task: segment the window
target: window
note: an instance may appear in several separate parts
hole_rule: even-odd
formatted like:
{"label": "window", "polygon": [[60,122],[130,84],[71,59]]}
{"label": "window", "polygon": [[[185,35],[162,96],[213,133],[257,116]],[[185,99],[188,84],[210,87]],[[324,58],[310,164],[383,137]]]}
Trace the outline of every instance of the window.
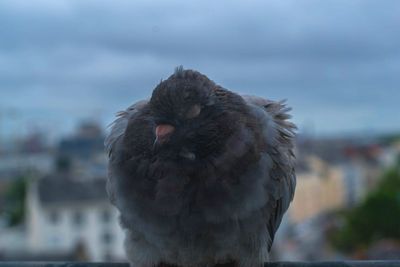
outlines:
{"label": "window", "polygon": [[104,244],[108,244],[112,243],[113,239],[113,237],[111,233],[107,231],[103,232],[103,233],[101,237],[102,241]]}
{"label": "window", "polygon": [[73,214],[72,221],[73,219],[73,224],[80,227],[81,226],[84,224],[84,215],[81,211],[77,211]]}
{"label": "window", "polygon": [[52,224],[57,224],[59,222],[60,218],[60,216],[58,212],[56,211],[51,211],[49,215],[49,220],[51,223]]}
{"label": "window", "polygon": [[111,251],[107,250],[106,249],[103,253],[103,260],[106,261],[112,261],[113,259]]}
{"label": "window", "polygon": [[107,223],[111,221],[111,214],[109,210],[103,210],[100,215],[101,219],[102,222]]}

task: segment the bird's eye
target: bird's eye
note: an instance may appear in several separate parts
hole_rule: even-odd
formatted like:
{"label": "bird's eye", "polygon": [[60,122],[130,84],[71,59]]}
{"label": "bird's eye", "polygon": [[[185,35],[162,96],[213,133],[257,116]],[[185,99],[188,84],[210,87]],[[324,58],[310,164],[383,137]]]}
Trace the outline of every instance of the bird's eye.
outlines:
{"label": "bird's eye", "polygon": [[193,118],[197,117],[200,114],[201,110],[201,106],[198,104],[193,105],[191,108],[190,108],[186,114],[186,118],[190,119]]}

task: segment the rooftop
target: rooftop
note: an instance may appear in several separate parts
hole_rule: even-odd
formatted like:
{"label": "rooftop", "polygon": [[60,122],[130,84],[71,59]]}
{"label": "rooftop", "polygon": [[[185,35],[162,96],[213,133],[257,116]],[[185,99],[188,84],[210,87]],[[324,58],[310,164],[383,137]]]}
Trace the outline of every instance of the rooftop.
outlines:
{"label": "rooftop", "polygon": [[59,175],[57,176],[48,176],[39,180],[38,185],[39,198],[42,203],[47,204],[70,204],[74,203],[106,201],[107,200],[106,185],[106,178],[96,178],[85,180],[78,180],[66,175]]}

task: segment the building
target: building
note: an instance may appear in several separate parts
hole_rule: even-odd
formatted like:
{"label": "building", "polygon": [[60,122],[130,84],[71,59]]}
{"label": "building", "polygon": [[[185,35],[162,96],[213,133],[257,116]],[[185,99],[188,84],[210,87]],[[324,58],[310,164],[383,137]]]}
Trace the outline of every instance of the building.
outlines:
{"label": "building", "polygon": [[26,235],[25,230],[22,226],[15,227],[9,228],[11,227],[4,227],[0,224],[0,254],[5,254],[22,252],[26,252]]}
{"label": "building", "polygon": [[38,173],[45,174],[51,172],[53,168],[53,154],[46,152],[41,153],[29,154],[16,153],[8,155],[4,155],[0,156],[0,180],[14,179],[16,177],[30,173]]}
{"label": "building", "polygon": [[100,153],[104,153],[104,136],[99,125],[95,123],[91,122],[86,122],[81,124],[74,135],[62,139],[59,143],[57,149],[57,153],[61,156],[72,158],[82,161],[83,160],[89,160]]}
{"label": "building", "polygon": [[289,214],[290,220],[294,223],[300,223],[313,218],[320,214],[330,210],[340,208],[344,206],[346,201],[344,174],[342,168],[332,165],[330,165],[318,157],[310,156],[305,159],[306,167],[298,168],[297,173],[297,184],[294,199],[289,209]]}
{"label": "building", "polygon": [[70,253],[78,250],[79,260],[98,261],[124,260],[123,241],[124,235],[118,224],[117,210],[110,205],[106,195],[104,178],[96,178],[85,180],[76,180],[64,174],[46,177],[32,182],[29,188],[27,200],[28,211],[26,223],[28,247],[30,252],[40,254],[53,254]]}

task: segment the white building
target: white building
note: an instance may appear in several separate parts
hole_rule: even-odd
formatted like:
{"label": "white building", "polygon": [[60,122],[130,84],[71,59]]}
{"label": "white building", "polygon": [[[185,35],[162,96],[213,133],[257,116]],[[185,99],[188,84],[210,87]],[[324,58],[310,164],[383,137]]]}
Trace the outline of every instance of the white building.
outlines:
{"label": "white building", "polygon": [[26,233],[24,228],[19,226],[10,228],[8,227],[2,227],[0,224],[0,254],[18,253],[22,252],[22,253],[26,252],[27,248],[26,247]]}
{"label": "white building", "polygon": [[42,254],[54,253],[55,254],[77,252],[81,255],[79,260],[99,261],[124,260],[123,240],[124,235],[118,224],[117,210],[109,204],[105,189],[105,179],[75,180],[65,175],[55,177],[46,177],[33,182],[29,189],[27,200],[27,208],[28,212],[26,221],[29,250],[33,253]]}

